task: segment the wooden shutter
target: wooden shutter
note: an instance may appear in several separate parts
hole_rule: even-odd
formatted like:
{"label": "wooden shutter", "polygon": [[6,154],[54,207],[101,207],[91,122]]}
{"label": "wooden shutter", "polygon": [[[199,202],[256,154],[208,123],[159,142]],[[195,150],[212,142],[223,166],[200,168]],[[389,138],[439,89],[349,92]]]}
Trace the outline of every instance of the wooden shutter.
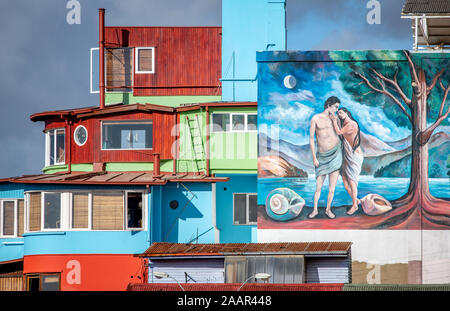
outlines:
{"label": "wooden shutter", "polygon": [[41,193],[30,193],[29,196],[29,231],[40,231],[41,229]]}
{"label": "wooden shutter", "polygon": [[123,193],[105,193],[97,194],[93,193],[93,219],[92,230],[123,230],[124,222],[124,214]]}
{"label": "wooden shutter", "polygon": [[19,199],[17,205],[17,232],[18,236],[22,236],[24,232],[24,201],[23,199]]}
{"label": "wooden shutter", "polygon": [[111,49],[105,49],[106,65],[106,83],[107,91],[126,91],[130,89],[124,88],[107,88],[110,87],[128,87],[132,86],[132,49],[128,48],[113,48]]}
{"label": "wooden shutter", "polygon": [[153,70],[153,49],[139,49],[138,52],[138,71],[145,71],[152,72]]}
{"label": "wooden shutter", "polygon": [[88,228],[89,222],[88,224],[89,216],[89,195],[84,193],[73,193],[72,219],[72,228],[78,229],[81,228]]}
{"label": "wooden shutter", "polygon": [[15,202],[13,201],[3,201],[3,235],[7,235],[9,236],[14,235],[14,212],[15,206],[14,208]]}

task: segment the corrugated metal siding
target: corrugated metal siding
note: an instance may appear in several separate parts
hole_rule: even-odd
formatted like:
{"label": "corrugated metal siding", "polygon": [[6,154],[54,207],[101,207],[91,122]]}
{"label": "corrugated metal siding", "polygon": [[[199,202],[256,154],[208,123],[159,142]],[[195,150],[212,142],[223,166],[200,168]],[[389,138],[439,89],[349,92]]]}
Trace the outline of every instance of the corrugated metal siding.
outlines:
{"label": "corrugated metal siding", "polygon": [[119,47],[155,47],[155,74],[134,74],[134,95],[139,96],[192,95],[221,95],[220,83],[221,71],[221,27],[105,27],[106,46]]}
{"label": "corrugated metal siding", "polygon": [[306,283],[349,283],[349,258],[333,257],[328,257],[324,258],[306,258]]}
{"label": "corrugated metal siding", "polygon": [[450,284],[344,284],[343,291],[450,291]]}
{"label": "corrugated metal siding", "polygon": [[168,275],[176,279],[180,283],[224,283],[224,263],[223,259],[188,259],[186,260],[151,260],[149,268],[149,283],[177,283],[171,278],[159,279],[153,276],[153,272],[155,271],[168,273]]}

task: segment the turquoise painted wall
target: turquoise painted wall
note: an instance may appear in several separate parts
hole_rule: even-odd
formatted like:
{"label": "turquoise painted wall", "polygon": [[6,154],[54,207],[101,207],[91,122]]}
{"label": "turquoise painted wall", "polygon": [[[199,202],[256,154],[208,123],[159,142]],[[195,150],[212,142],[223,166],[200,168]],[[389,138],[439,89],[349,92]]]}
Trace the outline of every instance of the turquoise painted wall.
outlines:
{"label": "turquoise painted wall", "polygon": [[257,193],[257,175],[251,175],[235,174],[233,175],[216,175],[219,176],[225,176],[231,179],[227,182],[216,183],[216,204],[217,226],[220,232],[220,243],[257,243],[257,225],[237,225],[233,224],[233,193]]}
{"label": "turquoise painted wall", "polygon": [[[214,243],[214,233],[212,221],[212,187],[210,183],[185,183],[186,189],[179,183],[173,183],[162,186],[152,186],[153,200],[153,218],[152,222],[153,226],[153,242],[204,243]],[[178,206],[175,210],[170,207],[170,202],[174,200],[178,201]]]}
{"label": "turquoise painted wall", "polygon": [[257,72],[256,57],[256,51],[271,50],[286,50],[285,4],[285,0],[222,0],[222,101],[257,101],[257,87],[256,76]]}

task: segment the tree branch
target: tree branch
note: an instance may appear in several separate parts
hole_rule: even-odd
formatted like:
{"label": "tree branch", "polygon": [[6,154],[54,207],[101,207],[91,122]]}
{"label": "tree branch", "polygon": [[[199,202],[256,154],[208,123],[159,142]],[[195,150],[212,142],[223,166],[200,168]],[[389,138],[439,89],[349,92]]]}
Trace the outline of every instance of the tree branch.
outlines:
{"label": "tree branch", "polygon": [[442,82],[440,80],[439,82],[441,87],[444,91],[444,96],[441,103],[439,112],[438,117],[434,123],[421,133],[420,142],[422,145],[427,143],[431,137],[431,136],[436,128],[449,116],[450,112],[450,106],[448,107],[446,112],[443,114],[444,109],[447,98],[450,91],[450,83],[449,86],[445,88]]}
{"label": "tree branch", "polygon": [[411,104],[411,99],[408,98],[399,85],[397,81],[398,70],[397,69],[393,80],[386,77],[382,74],[378,72],[372,68],[371,70],[380,78],[384,81],[387,82],[393,86],[398,94],[409,108]]}
{"label": "tree branch", "polygon": [[419,85],[419,81],[418,77],[417,72],[413,63],[407,51],[405,50],[403,51],[408,61],[409,66],[412,73],[413,77],[414,80],[418,87]]}
{"label": "tree branch", "polygon": [[442,74],[443,74],[444,70],[445,69],[441,69],[434,77],[431,83],[427,88],[427,95],[430,94],[431,91],[434,87],[436,83]]}
{"label": "tree branch", "polygon": [[405,108],[400,102],[397,98],[388,91],[387,91],[385,87],[379,78],[377,76],[376,78],[381,87],[381,89],[377,88],[362,74],[358,72],[354,73],[363,80],[368,87],[372,89],[372,90],[385,95],[391,98],[397,106],[401,107],[400,108],[403,112],[408,118],[411,123],[413,122],[411,117],[410,115]]}

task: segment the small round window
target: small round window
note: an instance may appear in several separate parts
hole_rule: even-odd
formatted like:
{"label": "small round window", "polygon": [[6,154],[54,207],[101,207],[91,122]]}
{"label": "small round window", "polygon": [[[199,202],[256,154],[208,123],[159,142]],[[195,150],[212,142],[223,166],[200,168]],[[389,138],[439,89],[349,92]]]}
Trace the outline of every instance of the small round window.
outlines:
{"label": "small round window", "polygon": [[81,125],[77,127],[74,132],[74,139],[77,145],[82,146],[86,143],[88,137],[88,133],[85,127]]}

